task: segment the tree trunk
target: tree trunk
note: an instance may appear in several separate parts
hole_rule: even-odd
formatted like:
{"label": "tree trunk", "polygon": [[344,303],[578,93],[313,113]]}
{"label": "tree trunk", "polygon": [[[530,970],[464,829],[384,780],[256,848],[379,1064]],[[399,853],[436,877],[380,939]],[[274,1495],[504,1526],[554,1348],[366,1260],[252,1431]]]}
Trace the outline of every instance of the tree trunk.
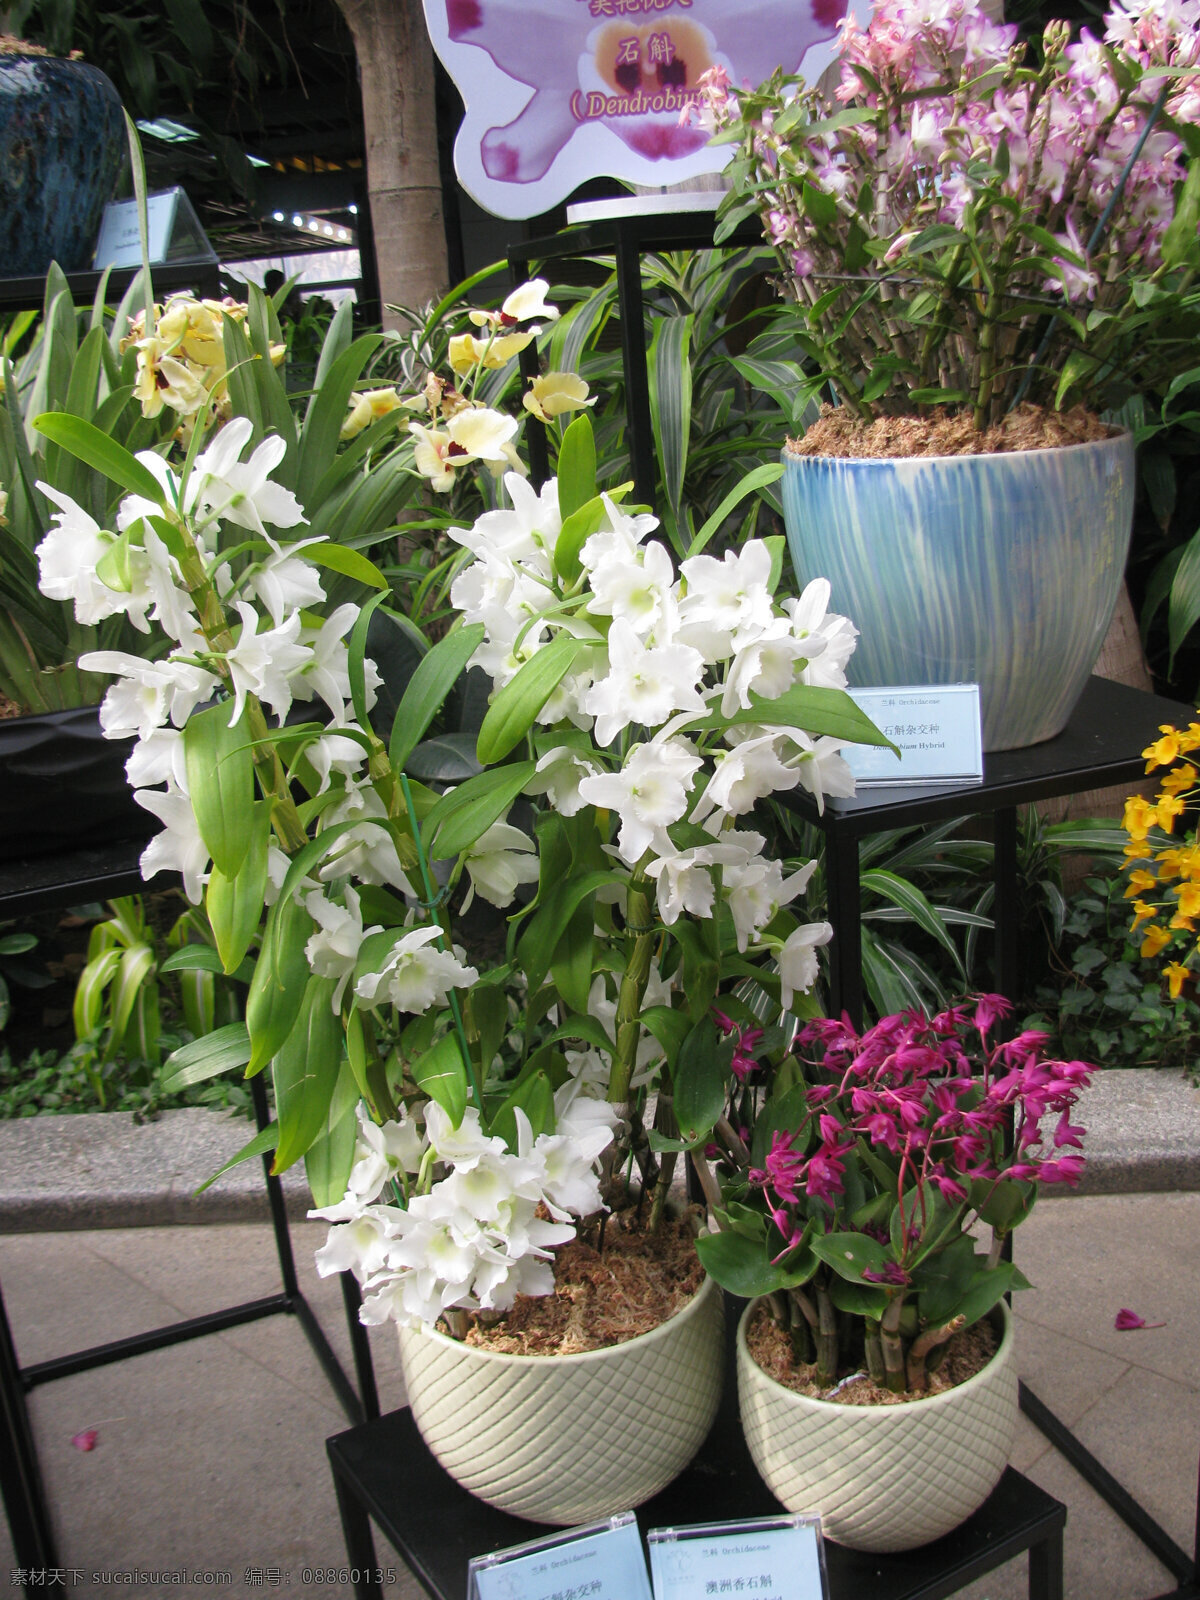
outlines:
{"label": "tree trunk", "polygon": [[401,327],[407,320],[387,306],[420,308],[442,296],[449,284],[436,127],[433,55],[420,0],[336,0],[353,34],[360,73],[371,219],[385,327]]}

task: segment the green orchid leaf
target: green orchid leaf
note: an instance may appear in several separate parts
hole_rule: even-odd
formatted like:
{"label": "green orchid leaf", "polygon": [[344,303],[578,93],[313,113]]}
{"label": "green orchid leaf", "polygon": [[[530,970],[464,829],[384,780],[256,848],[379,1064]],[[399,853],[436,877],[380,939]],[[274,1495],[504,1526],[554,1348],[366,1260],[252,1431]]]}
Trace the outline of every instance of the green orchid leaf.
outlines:
{"label": "green orchid leaf", "polygon": [[246,1024],[238,1022],[230,1024],[185,1045],[171,1054],[164,1065],[159,1087],[165,1093],[172,1093],[245,1065],[249,1062],[251,1046]]}
{"label": "green orchid leaf", "polygon": [[722,1039],[714,1022],[706,1017],[693,1026],[683,1041],[674,1068],[674,1110],[682,1138],[693,1144],[706,1138],[725,1108],[734,1042],[733,1037]]}
{"label": "green orchid leaf", "polygon": [[460,1124],[467,1105],[468,1095],[468,1076],[457,1034],[452,1030],[443,1035],[433,1047],[422,1055],[412,1066],[412,1075],[419,1089],[438,1104],[447,1114],[455,1128]]}
{"label": "green orchid leaf", "polygon": [[564,525],[569,518],[596,495],[596,453],[594,433],[590,417],[585,414],[575,418],[565,430],[559,449],[557,468],[557,483],[560,518]]}
{"label": "green orchid leaf", "polygon": [[312,918],[303,906],[297,904],[290,893],[283,893],[273,909],[259,953],[246,1003],[246,1024],[253,1047],[247,1059],[247,1076],[252,1076],[266,1066],[291,1033],[298,1017],[310,972],[304,948],[314,929]]}
{"label": "green orchid leaf", "polygon": [[279,1128],[277,1123],[272,1122],[269,1126],[257,1133],[232,1157],[228,1160],[194,1190],[193,1194],[198,1195],[204,1192],[224,1174],[245,1161],[271,1152],[275,1149],[279,1135]]}
{"label": "green orchid leaf", "polygon": [[864,1284],[864,1272],[880,1273],[892,1262],[891,1254],[883,1244],[868,1235],[853,1233],[832,1233],[814,1239],[811,1246],[815,1254],[841,1277],[852,1283]]}
{"label": "green orchid leaf", "polygon": [[402,771],[433,719],[485,636],[486,630],[483,624],[473,624],[455,630],[431,648],[418,663],[399,703],[393,725],[388,758],[396,772]]}
{"label": "green orchid leaf", "polygon": [[263,918],[270,839],[270,802],[262,801],[255,805],[245,856],[237,872],[231,878],[214,865],[205,894],[205,904],[224,974],[232,975],[238,971]]}
{"label": "green orchid leaf", "polygon": [[390,593],[390,583],[376,565],[358,551],[330,541],[306,546],[298,558],[353,579],[367,586]]}
{"label": "green orchid leaf", "polygon": [[34,418],[33,426],[38,431],[127,491],[144,497],[165,509],[171,509],[162,486],[152,472],[119,443],[82,418],[61,413],[45,413]]}
{"label": "green orchid leaf", "polygon": [[477,756],[482,765],[487,766],[504,759],[526,735],[553,692],[572,667],[583,646],[582,642],[561,632],[556,638],[536,652],[494,697],[484,718],[477,741]]}
{"label": "green orchid leaf", "polygon": [[229,880],[236,875],[246,857],[254,822],[254,787],[252,750],[244,719],[233,727],[229,726],[235,703],[227,699],[189,717],[183,735],[190,799],[200,834],[216,866]]}
{"label": "green orchid leaf", "polygon": [[331,1005],[336,980],[311,976],[306,984],[295,1025],[275,1054],[272,1068],[276,1113],[280,1131],[272,1172],[278,1175],[305,1154],[325,1129],[333,1093],[338,1079],[343,1048],[343,1032],[339,1016]]}
{"label": "green orchid leaf", "polygon": [[535,762],[527,761],[488,770],[467,781],[437,802],[429,812],[422,826],[422,837],[429,843],[429,854],[435,859],[450,859],[465,850],[505,814],[515,798],[523,789],[534,771]]}

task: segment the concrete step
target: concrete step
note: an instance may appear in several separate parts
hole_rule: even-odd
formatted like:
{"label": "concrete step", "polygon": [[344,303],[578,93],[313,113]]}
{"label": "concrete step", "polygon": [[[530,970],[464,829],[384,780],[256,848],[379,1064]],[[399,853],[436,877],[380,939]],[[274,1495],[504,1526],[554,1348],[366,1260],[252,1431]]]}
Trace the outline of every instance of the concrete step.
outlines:
{"label": "concrete step", "polygon": [[[268,1215],[261,1160],[257,1156],[232,1169],[200,1195],[195,1190],[254,1135],[252,1123],[231,1113],[189,1108],[162,1112],[154,1120],[138,1123],[130,1113],[45,1116],[0,1122],[0,1233],[252,1221]],[[1086,1176],[1077,1190],[1047,1186],[1046,1196],[1200,1190],[1200,1090],[1181,1074],[1139,1069],[1101,1071],[1077,1112],[1088,1132]],[[289,1216],[302,1218],[310,1202],[301,1162],[282,1176]]]}

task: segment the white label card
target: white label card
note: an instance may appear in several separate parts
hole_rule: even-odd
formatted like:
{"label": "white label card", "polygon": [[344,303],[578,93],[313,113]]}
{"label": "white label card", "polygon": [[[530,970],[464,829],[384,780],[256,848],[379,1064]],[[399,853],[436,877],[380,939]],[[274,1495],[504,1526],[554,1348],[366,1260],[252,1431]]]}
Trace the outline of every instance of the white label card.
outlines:
{"label": "white label card", "polygon": [[[141,264],[140,234],[136,199],[110,202],[106,206],[95,251],[95,268],[137,266]],[[173,189],[147,196],[148,258],[153,264],[165,261],[170,242],[179,190]]]}
{"label": "white label card", "polygon": [[469,1566],[469,1600],[653,1600],[636,1518],[630,1512],[606,1521],[474,1559]]}
{"label": "white label card", "polygon": [[655,1600],[823,1600],[827,1595],[819,1517],[795,1514],[781,1517],[649,1531],[648,1535]]}
{"label": "white label card", "polygon": [[982,782],[983,766],[978,684],[849,689],[854,702],[900,750],[900,756],[883,746],[847,745],[841,750],[859,786],[923,783]]}

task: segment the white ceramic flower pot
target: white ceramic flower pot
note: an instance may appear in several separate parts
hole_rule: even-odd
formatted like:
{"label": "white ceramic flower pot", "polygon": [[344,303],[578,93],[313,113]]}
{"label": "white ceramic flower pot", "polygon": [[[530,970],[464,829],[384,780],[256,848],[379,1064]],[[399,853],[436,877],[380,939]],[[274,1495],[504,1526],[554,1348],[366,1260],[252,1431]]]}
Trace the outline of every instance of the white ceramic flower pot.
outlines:
{"label": "white ceramic flower pot", "polygon": [[492,1506],[530,1520],[561,1525],[585,1523],[640,1504],[661,1490],[686,1467],[710,1430],[721,1395],[724,1297],[711,1278],[681,1311],[653,1331],[617,1346],[575,1355],[539,1357],[502,1354],[469,1346],[424,1328],[399,1329],[403,1373],[414,1418],[431,1452],[458,1483]]}
{"label": "white ceramic flower pot", "polygon": [[874,1552],[900,1551],[923,1545],[949,1532],[980,1506],[1000,1479],[1010,1455],[1018,1411],[1018,1380],[1013,1359],[1013,1325],[1007,1307],[998,1308],[1003,1327],[1000,1347],[986,1368],[959,1386],[936,1395],[895,1406],[840,1405],[810,1398],[785,1388],[763,1372],[749,1353],[745,1333],[756,1302],[742,1316],[737,1335],[737,1364],[742,1424],[751,1454],[767,1486],[788,1510],[820,1513],[825,1537],[852,1548]]}

